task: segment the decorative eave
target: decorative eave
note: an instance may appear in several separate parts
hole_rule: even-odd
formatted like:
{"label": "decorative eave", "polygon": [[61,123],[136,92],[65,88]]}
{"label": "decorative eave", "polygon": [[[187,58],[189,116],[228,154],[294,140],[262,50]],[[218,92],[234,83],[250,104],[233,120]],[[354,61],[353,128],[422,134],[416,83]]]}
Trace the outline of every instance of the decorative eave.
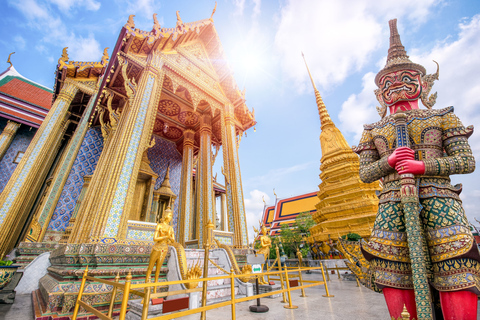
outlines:
{"label": "decorative eave", "polygon": [[58,64],[57,66],[58,70],[67,70],[67,76],[76,78],[78,77],[85,78],[89,78],[93,76],[98,76],[103,74],[104,69],[107,64],[109,60],[108,47],[104,49],[103,55],[100,62],[91,62],[71,61],[67,60],[69,59],[67,51],[67,46],[63,50],[61,58],[58,60]]}

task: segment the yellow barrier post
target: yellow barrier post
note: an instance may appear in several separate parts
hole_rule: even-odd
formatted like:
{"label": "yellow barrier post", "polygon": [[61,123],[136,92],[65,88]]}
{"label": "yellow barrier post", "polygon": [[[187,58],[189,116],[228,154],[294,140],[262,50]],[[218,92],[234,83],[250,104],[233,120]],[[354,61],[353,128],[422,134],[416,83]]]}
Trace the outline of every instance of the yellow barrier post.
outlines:
{"label": "yellow barrier post", "polygon": [[[329,271],[327,267],[325,265],[325,272],[327,276],[327,280],[330,281]],[[321,264],[323,270],[323,263],[321,260]]]}
{"label": "yellow barrier post", "polygon": [[360,283],[357,277],[354,278],[356,278],[357,286],[358,287],[360,287]]}
{"label": "yellow barrier post", "polygon": [[[116,293],[117,291],[117,287],[115,286],[113,286],[112,292],[112,296],[110,302],[109,310],[107,316],[111,318],[112,317],[115,300]],[[119,282],[120,277],[118,271],[117,274],[115,277],[114,281],[117,283]]]}
{"label": "yellow barrier post", "polygon": [[307,297],[305,293],[305,291],[303,287],[303,281],[301,268],[303,264],[303,261],[301,252],[297,250],[297,256],[299,260],[299,265],[298,269],[300,284],[301,287],[302,285],[301,292],[302,292],[301,297]]}
{"label": "yellow barrier post", "polygon": [[[207,241],[204,244],[204,265],[203,276],[204,280],[202,284],[202,307],[206,307],[207,293],[207,284],[208,272],[209,254],[210,246],[209,237],[207,237]],[[202,311],[201,314],[201,320],[206,320],[206,311]],[[207,225],[211,224],[210,220]]]}
{"label": "yellow barrier post", "polygon": [[[282,270],[281,260],[279,258],[278,262],[279,269],[279,273],[281,285],[282,290],[284,290],[284,282],[282,273],[283,269]],[[283,303],[287,303],[286,299],[286,295],[284,291],[282,291],[282,295],[283,299],[281,302]],[[279,249],[277,245],[276,247],[276,254],[278,259],[280,256],[279,253]]]}
{"label": "yellow barrier post", "polygon": [[291,294],[290,290],[290,286],[288,274],[288,270],[289,269],[285,268],[285,275],[286,283],[287,287],[288,301],[289,304],[284,306],[284,308],[291,309],[297,309],[298,307],[299,306],[292,305]]}
{"label": "yellow barrier post", "polygon": [[323,263],[321,263],[321,269],[322,273],[323,281],[325,285],[326,295],[321,295],[324,297],[334,297],[334,295],[330,295],[328,290],[328,286],[326,281],[325,280],[325,276],[324,272]]}
{"label": "yellow barrier post", "polygon": [[335,264],[335,268],[338,276],[338,280],[339,278],[341,281],[340,270],[337,264]]}
{"label": "yellow barrier post", "polygon": [[132,277],[131,270],[129,270],[126,279],[124,286],[124,290],[123,294],[122,303],[120,311],[119,320],[125,320],[126,313],[128,305],[128,302],[130,290],[131,281]]}
{"label": "yellow barrier post", "polygon": [[77,299],[72,317],[73,320],[76,320],[78,314],[79,306],[79,301],[81,301],[81,299],[84,289],[86,281],[86,278],[88,274],[88,264],[86,268],[84,271],[84,272],[81,284],[77,298]]}
{"label": "yellow barrier post", "polygon": [[[148,312],[150,301],[151,288],[150,287],[146,287],[145,290],[145,295],[143,301],[143,306],[141,320],[143,320],[147,319],[148,315]],[[157,289],[156,285],[154,288],[156,294],[156,287]],[[155,285],[157,284],[156,282]]]}
{"label": "yellow barrier post", "polygon": [[235,292],[234,279],[235,281],[234,274],[234,270],[233,267],[230,271],[230,275],[231,293],[231,306],[232,318],[230,319],[234,320],[236,319],[235,300]]}

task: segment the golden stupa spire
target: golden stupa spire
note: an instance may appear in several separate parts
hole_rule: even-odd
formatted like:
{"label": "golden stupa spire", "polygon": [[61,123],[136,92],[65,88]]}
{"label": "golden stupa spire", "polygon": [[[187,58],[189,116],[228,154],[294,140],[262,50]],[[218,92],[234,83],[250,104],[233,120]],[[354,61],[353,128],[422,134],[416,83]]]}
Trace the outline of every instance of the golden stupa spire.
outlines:
{"label": "golden stupa spire", "polygon": [[327,125],[334,125],[329,115],[325,105],[323,101],[319,92],[316,87],[312,76],[305,58],[303,53],[302,51],[302,56],[303,58],[314,89],[316,100],[317,105],[320,118],[321,126],[322,128]]}

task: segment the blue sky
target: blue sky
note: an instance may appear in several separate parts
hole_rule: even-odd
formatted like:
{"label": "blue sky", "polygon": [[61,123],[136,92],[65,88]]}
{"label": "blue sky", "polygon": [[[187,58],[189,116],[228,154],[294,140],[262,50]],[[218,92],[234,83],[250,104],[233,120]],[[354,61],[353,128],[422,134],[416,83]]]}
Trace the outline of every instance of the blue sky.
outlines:
{"label": "blue sky", "polygon": [[[440,78],[432,89],[439,92],[435,109],[453,105],[465,125],[475,125],[477,130],[470,139],[474,154],[480,158],[480,41],[480,1],[416,0],[393,1],[347,0],[328,1],[304,0],[263,1],[259,0],[219,0],[214,20],[228,60],[240,88],[246,88],[247,107],[254,108],[257,122],[256,131],[250,130],[242,140],[239,149],[248,225],[257,225],[263,209],[262,195],[269,205],[274,203],[273,188],[280,199],[318,190],[321,152],[319,139],[320,125],[312,89],[300,52],[304,52],[318,88],[333,120],[351,145],[357,145],[363,124],[377,121],[374,76],[384,66],[388,47],[388,19],[397,18],[402,41],[412,61],[423,64],[429,73],[435,72],[434,59],[440,63]],[[187,22],[210,18],[215,1],[166,1],[144,0],[133,1],[59,0],[8,0],[1,3],[2,19],[0,23],[0,60],[6,61],[9,53],[15,51],[11,61],[22,75],[48,87],[53,87],[55,66],[64,46],[69,48],[70,61],[99,61],[106,46],[111,53],[120,30],[130,14],[135,14],[135,25],[144,30],[152,30],[152,14],[157,12],[160,25],[173,28],[176,22],[175,11],[179,10],[183,21]],[[453,176],[453,183],[464,183],[462,198],[469,220],[480,219],[480,168],[474,174]],[[219,172],[221,162],[218,158],[215,168]],[[9,65],[4,63],[0,70],[6,69]]]}

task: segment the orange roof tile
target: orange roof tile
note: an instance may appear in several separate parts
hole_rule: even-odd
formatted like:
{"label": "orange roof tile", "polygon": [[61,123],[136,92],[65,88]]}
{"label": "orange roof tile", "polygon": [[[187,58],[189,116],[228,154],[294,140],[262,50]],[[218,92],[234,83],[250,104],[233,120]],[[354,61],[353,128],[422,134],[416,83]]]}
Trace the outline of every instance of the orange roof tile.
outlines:
{"label": "orange roof tile", "polygon": [[23,78],[12,76],[7,76],[0,80],[0,92],[23,101],[43,108],[48,110],[51,106],[53,93],[42,87],[38,85]]}

